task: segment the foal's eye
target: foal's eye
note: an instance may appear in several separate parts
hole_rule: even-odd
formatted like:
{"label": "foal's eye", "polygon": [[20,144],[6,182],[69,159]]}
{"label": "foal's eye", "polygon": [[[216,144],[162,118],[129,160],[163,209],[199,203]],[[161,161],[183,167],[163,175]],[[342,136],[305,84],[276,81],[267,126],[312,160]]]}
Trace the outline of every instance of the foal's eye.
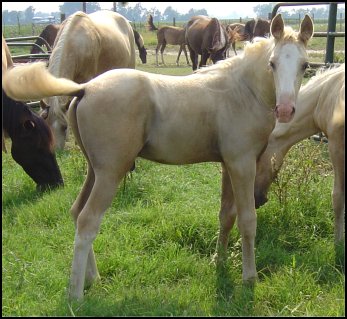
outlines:
{"label": "foal's eye", "polygon": [[275,64],[271,61],[269,61],[269,65],[274,71],[275,69]]}
{"label": "foal's eye", "polygon": [[307,62],[305,62],[302,67],[303,70],[305,70],[309,67],[309,63]]}

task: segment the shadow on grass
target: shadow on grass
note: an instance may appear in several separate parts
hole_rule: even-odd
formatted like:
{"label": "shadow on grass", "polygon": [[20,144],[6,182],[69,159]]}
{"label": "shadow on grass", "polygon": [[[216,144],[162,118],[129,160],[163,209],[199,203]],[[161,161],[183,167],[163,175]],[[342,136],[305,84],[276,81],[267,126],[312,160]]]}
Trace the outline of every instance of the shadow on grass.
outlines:
{"label": "shadow on grass", "polygon": [[225,263],[219,263],[216,268],[216,298],[215,311],[218,316],[253,316],[254,294],[254,284],[247,284],[237,285],[235,280],[232,275]]}

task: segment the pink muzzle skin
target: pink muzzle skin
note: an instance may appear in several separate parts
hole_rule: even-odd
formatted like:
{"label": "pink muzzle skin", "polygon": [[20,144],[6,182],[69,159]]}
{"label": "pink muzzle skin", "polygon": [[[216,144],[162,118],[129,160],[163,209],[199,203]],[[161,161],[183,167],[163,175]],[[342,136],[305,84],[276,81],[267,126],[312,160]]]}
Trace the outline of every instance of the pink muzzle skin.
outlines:
{"label": "pink muzzle skin", "polygon": [[294,116],[295,111],[295,107],[291,104],[278,104],[280,105],[276,105],[274,112],[275,112],[276,118],[277,119],[279,123],[287,123],[291,121]]}

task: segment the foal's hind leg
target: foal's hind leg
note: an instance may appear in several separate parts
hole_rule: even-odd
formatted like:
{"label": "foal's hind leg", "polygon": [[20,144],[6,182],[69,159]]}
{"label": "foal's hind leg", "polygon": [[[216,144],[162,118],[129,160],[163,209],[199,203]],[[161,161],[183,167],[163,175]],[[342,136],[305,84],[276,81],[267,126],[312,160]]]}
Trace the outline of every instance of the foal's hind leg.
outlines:
{"label": "foal's hind leg", "polygon": [[[94,184],[95,178],[94,172],[90,164],[88,162],[88,167],[87,176],[81,191],[71,208],[71,212],[74,222],[75,226],[75,230],[77,230],[77,220],[79,215],[81,211],[85,205],[89,197]],[[88,256],[85,279],[85,285],[90,286],[95,280],[100,278],[96,263],[94,254],[93,247],[91,247]]]}
{"label": "foal's hind leg", "polygon": [[119,183],[124,176],[128,168],[124,170],[117,170],[115,175],[107,169],[95,171],[95,181],[89,197],[77,219],[77,225],[75,237],[74,252],[70,282],[70,286],[69,297],[73,299],[82,299],[88,260],[89,262],[92,249],[92,244],[99,230],[102,217],[105,211],[110,205],[114,196],[117,187]]}
{"label": "foal's hind leg", "polygon": [[235,204],[233,198],[233,194],[232,187],[230,179],[228,172],[222,163],[222,188],[221,207],[219,215],[220,226],[220,230],[217,245],[217,262],[221,262],[225,261],[228,243],[229,234],[235,222],[237,212]]}
{"label": "foal's hind leg", "polygon": [[162,45],[160,52],[161,50],[161,56],[162,64],[165,65],[164,58],[163,57],[163,53],[165,49],[166,45],[166,42],[163,42]]}

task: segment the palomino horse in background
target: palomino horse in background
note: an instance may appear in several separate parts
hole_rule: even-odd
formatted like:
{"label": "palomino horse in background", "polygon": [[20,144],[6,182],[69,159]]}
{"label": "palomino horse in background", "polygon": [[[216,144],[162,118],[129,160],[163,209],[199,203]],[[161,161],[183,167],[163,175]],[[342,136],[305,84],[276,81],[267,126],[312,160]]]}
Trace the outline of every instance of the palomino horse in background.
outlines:
{"label": "palomino horse in background", "polygon": [[[231,45],[236,56],[237,55],[236,48],[236,42],[239,41],[244,41],[246,37],[245,36],[245,25],[240,23],[233,23],[226,26],[226,31],[228,35],[229,49]],[[229,57],[229,50],[228,48],[226,56]]]}
{"label": "palomino horse in background", "polygon": [[[59,30],[49,62],[48,70],[53,75],[57,77],[62,77],[73,80],[78,83],[84,83],[108,70],[116,68],[135,68],[135,46],[134,33],[130,24],[122,15],[111,11],[104,10],[88,14],[81,12],[77,12],[66,19]],[[43,111],[41,115],[47,122],[51,128],[55,138],[57,149],[64,149],[67,132],[67,122],[65,114],[70,101],[70,97],[62,96],[60,97],[50,97],[44,100],[41,104]]]}
{"label": "palomino horse in background", "polygon": [[[38,39],[36,40],[35,44],[39,45],[41,47],[45,45],[49,53],[53,47],[56,37],[60,28],[60,25],[56,25],[48,24],[43,30],[40,34]],[[41,52],[38,47],[34,46],[33,46],[30,53],[32,54],[41,53]],[[45,41],[46,40],[50,47],[47,47],[46,43],[41,39],[42,37]]]}
{"label": "palomino horse in background", "polygon": [[179,66],[179,59],[182,51],[182,49],[185,55],[187,63],[189,66],[188,54],[187,56],[185,37],[185,29],[180,27],[170,26],[164,26],[157,29],[153,23],[153,18],[150,14],[148,21],[149,26],[149,30],[152,31],[157,30],[157,39],[158,43],[156,49],[156,65],[159,66],[158,59],[158,52],[160,48],[162,64],[166,65],[165,64],[163,56],[163,53],[167,44],[174,45],[180,45],[178,55],[176,61],[176,65]]}
{"label": "palomino horse in background", "polygon": [[191,18],[188,22],[186,26],[185,40],[188,46],[192,63],[193,70],[196,70],[198,65],[198,55],[201,55],[201,59],[199,65],[199,67],[205,66],[209,57],[214,63],[225,58],[226,50],[229,47],[227,34],[224,26],[220,23],[218,19],[199,15]]}
{"label": "palomino horse in background", "polygon": [[145,64],[146,64],[147,60],[147,51],[144,45],[143,37],[135,30],[133,28],[135,43],[137,46],[139,51],[139,55],[142,63]]}
{"label": "palomino horse in background", "polygon": [[301,24],[299,33],[285,27],[280,13],[273,20],[271,30],[273,37],[246,46],[244,53],[193,73],[187,76],[171,76],[149,73],[128,69],[111,70],[84,84],[80,84],[51,76],[42,63],[11,70],[3,80],[7,93],[18,98],[31,98],[33,91],[45,95],[75,95],[69,109],[69,119],[74,135],[88,162],[88,173],[82,189],[71,209],[76,228],[74,254],[70,284],[70,298],[83,299],[84,284],[90,284],[99,277],[92,244],[98,232],[103,215],[111,203],[119,184],[138,156],[157,162],[177,165],[204,162],[221,162],[223,167],[222,196],[222,205],[220,213],[220,233],[218,241],[218,263],[225,263],[228,236],[237,216],[239,229],[242,237],[243,263],[243,280],[252,282],[257,276],[254,251],[256,224],[254,185],[257,159],[267,144],[268,138],[275,125],[275,120],[288,123],[293,116],[296,98],[307,63],[306,45],[313,32],[312,20],[306,15]]}
{"label": "palomino horse in background", "polygon": [[256,37],[266,37],[269,35],[270,31],[270,22],[261,18],[257,18],[249,21],[245,24],[244,34],[245,40],[252,41]]}
{"label": "palomino horse in background", "polygon": [[344,231],[343,227],[344,223],[345,197],[345,168],[344,164],[345,150],[345,67],[343,63],[339,68],[331,69],[318,75],[313,78],[304,86],[301,89],[298,96],[296,112],[292,121],[288,124],[277,123],[274,130],[270,136],[268,145],[265,151],[261,156],[257,164],[257,171],[255,187],[255,197],[256,207],[263,205],[267,200],[266,195],[272,182],[277,174],[282,165],[284,157],[293,145],[298,142],[319,132],[323,132],[328,138],[328,148],[334,171],[334,184],[332,196],[335,215],[335,243],[342,241]]}
{"label": "palomino horse in background", "polygon": [[[63,180],[55,157],[53,145],[53,136],[48,126],[43,119],[30,110],[28,106],[22,102],[18,102],[8,97],[2,89],[2,135],[3,151],[6,151],[4,137],[5,135],[11,138],[11,154],[13,158],[36,183],[38,190],[44,190],[49,187],[52,188],[63,184]],[[7,71],[13,67],[13,62],[4,37],[2,37],[2,75],[4,75]]]}

